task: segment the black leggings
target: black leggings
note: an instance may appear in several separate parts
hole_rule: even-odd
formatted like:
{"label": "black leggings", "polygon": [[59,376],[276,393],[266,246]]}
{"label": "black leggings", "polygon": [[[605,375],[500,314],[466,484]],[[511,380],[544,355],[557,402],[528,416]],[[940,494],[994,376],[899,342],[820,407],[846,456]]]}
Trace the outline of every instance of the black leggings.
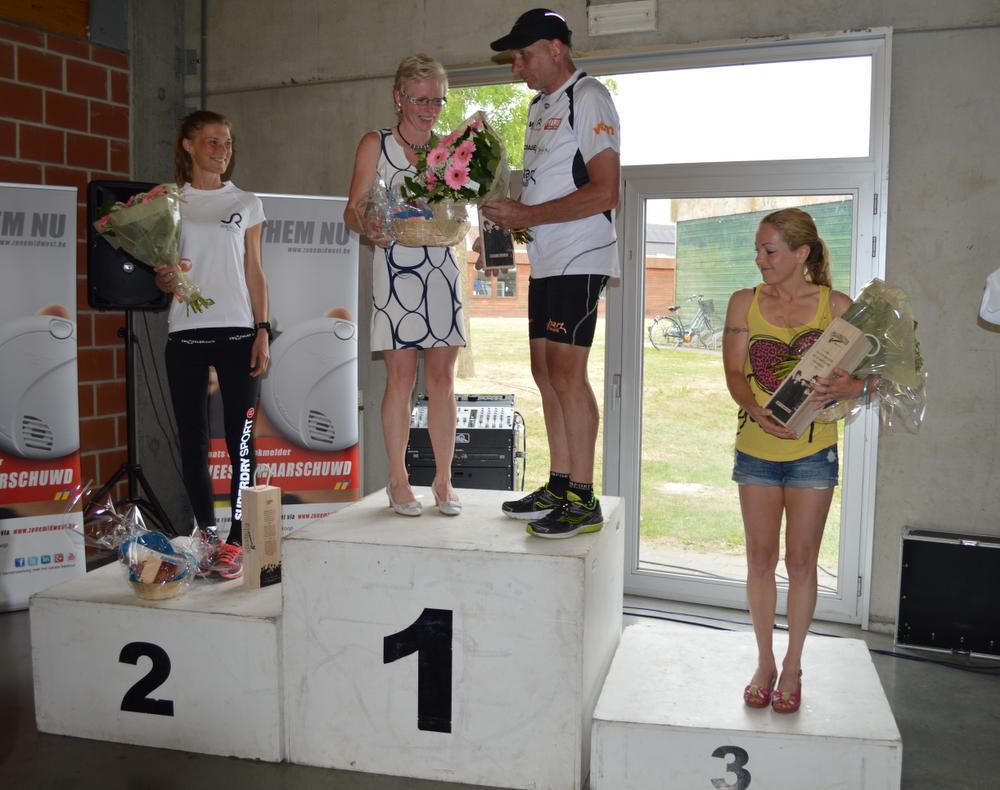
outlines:
{"label": "black leggings", "polygon": [[241,487],[254,485],[256,462],[253,430],[259,393],[259,379],[250,375],[250,357],[256,333],[248,328],[214,328],[176,332],[169,335],[165,356],[167,374],[178,432],[184,484],[199,527],[215,526],[214,500],[208,465],[209,437],[208,390],[210,365],[216,370],[223,407],[225,440],[231,462],[237,460],[232,471],[230,493],[232,521],[228,542],[238,545],[242,543],[241,504]]}

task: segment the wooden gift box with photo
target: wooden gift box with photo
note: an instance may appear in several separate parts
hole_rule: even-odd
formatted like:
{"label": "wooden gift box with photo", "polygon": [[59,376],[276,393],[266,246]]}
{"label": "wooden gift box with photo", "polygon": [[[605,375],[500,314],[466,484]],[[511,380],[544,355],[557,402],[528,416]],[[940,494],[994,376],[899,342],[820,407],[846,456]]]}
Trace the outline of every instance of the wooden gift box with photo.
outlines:
{"label": "wooden gift box with photo", "polygon": [[902,646],[1000,659],[1000,608],[997,604],[1000,573],[1000,538],[920,530],[905,530],[901,542],[900,596],[897,620],[896,643]]}
{"label": "wooden gift box with photo", "polygon": [[835,367],[853,371],[871,350],[871,344],[867,336],[859,329],[840,318],[834,318],[821,336],[803,355],[799,362],[767,403],[767,407],[772,413],[774,419],[800,436],[804,433],[822,404],[808,401],[812,385],[817,379],[830,376]]}

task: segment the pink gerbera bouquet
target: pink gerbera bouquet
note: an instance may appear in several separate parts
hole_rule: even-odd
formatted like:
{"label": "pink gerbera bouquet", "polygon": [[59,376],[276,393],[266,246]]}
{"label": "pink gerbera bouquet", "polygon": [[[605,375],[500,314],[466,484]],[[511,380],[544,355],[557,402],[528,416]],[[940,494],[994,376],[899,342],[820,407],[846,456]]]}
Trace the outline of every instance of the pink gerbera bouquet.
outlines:
{"label": "pink gerbera bouquet", "polygon": [[[419,154],[416,176],[405,178],[401,196],[406,200],[424,200],[430,204],[447,201],[480,205],[507,196],[509,175],[507,155],[501,140],[489,124],[482,112],[476,112],[456,129],[433,145],[430,150]],[[524,243],[532,238],[527,230],[514,231],[515,240]]]}
{"label": "pink gerbera bouquet", "polygon": [[190,261],[178,257],[178,245],[181,218],[180,213],[181,194],[175,184],[162,184],[147,192],[134,195],[127,202],[116,202],[102,210],[102,216],[94,222],[94,229],[114,247],[122,249],[137,260],[152,267],[163,264],[178,264],[180,268],[174,296],[195,312],[200,312],[214,304],[214,300],[205,296],[187,273],[191,269]]}

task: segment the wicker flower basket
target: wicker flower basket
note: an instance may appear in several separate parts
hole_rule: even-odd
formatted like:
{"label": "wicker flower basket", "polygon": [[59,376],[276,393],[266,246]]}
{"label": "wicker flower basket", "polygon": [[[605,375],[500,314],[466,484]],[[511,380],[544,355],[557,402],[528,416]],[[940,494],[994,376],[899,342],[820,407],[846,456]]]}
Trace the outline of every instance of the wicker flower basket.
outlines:
{"label": "wicker flower basket", "polygon": [[131,580],[129,582],[137,596],[142,599],[152,601],[165,600],[175,597],[181,593],[187,585],[188,580],[186,576],[179,579],[164,583],[147,583]]}
{"label": "wicker flower basket", "polygon": [[463,239],[471,227],[465,205],[447,201],[432,204],[433,217],[429,219],[418,217],[403,219],[395,219],[391,221],[391,234],[398,244],[415,247],[424,246],[452,246]]}

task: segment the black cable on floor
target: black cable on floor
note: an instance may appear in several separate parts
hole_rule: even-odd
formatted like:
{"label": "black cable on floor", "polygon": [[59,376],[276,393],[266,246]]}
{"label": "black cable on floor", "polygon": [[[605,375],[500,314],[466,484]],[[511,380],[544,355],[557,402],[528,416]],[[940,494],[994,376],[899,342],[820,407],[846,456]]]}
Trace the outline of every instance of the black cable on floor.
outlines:
{"label": "black cable on floor", "polygon": [[[732,619],[664,610],[647,607],[626,606],[622,613],[627,616],[649,619],[655,619],[687,625],[693,625],[714,630],[737,632],[735,628],[698,622],[699,619],[752,627],[752,623]],[[869,647],[869,652],[873,654],[931,664],[967,672],[992,676],[1000,676],[1000,666],[969,665],[960,663]],[[822,636],[830,638],[845,638],[840,635],[820,632],[810,629],[808,633],[815,636]],[[787,626],[775,623],[774,630],[787,631]],[[653,612],[657,614],[640,614],[635,612]]]}
{"label": "black cable on floor", "polygon": [[655,619],[689,625],[695,625],[713,630],[726,631],[732,632],[734,629],[723,627],[725,626],[717,626],[701,623],[695,623],[685,620],[667,617],[663,617],[651,614],[632,614],[628,612],[623,613],[629,616],[650,619]]}

